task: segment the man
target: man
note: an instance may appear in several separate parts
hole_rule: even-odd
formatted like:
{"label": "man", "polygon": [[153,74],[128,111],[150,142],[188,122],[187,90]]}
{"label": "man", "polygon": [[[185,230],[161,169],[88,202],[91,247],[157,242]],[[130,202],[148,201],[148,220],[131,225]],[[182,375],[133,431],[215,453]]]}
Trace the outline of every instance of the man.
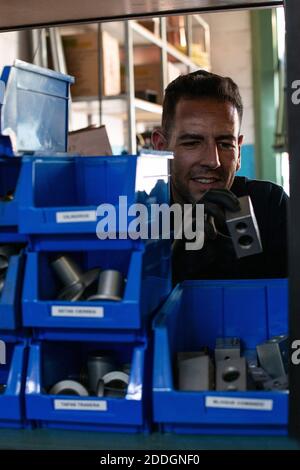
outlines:
{"label": "man", "polygon": [[[174,283],[186,279],[232,279],[287,277],[287,246],[286,234],[287,212],[287,197],[282,188],[270,182],[257,181],[235,176],[241,165],[241,146],[244,138],[240,133],[243,111],[243,105],[237,85],[229,78],[222,77],[205,71],[200,70],[177,78],[166,89],[163,106],[162,127],[154,131],[152,138],[155,149],[174,151],[171,175],[172,201],[180,203],[203,203],[206,214],[214,216],[215,225],[211,227],[213,236],[206,230],[204,246],[198,252],[184,250],[184,243],[177,243],[173,258],[173,271]],[[225,223],[225,209],[235,210],[239,208],[238,198],[245,195],[250,195],[260,231],[263,253],[238,259],[235,254]]]}

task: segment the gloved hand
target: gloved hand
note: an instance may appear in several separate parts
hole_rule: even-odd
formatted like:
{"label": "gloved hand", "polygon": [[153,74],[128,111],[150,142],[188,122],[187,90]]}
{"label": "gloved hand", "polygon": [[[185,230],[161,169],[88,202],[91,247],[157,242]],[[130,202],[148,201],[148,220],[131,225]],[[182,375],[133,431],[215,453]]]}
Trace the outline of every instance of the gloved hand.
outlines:
{"label": "gloved hand", "polygon": [[[239,200],[231,191],[224,189],[216,189],[214,190],[208,190],[196,204],[204,204],[204,214],[205,218],[204,225],[204,229],[205,235],[202,249],[194,251],[185,250],[185,244],[187,240],[184,237],[180,240],[175,240],[172,247],[172,259],[173,281],[174,284],[185,279],[200,279],[221,278],[225,267],[231,259],[235,258],[234,248],[226,226],[225,215],[225,210],[238,211],[240,208]],[[193,228],[195,230],[195,222]]]}
{"label": "gloved hand", "polygon": [[240,210],[240,204],[238,199],[230,190],[224,189],[207,190],[197,204],[204,204],[204,212],[206,216],[205,225],[205,236],[212,239],[216,238],[218,234],[228,235],[227,225],[226,227],[225,211],[229,210],[234,212]]}

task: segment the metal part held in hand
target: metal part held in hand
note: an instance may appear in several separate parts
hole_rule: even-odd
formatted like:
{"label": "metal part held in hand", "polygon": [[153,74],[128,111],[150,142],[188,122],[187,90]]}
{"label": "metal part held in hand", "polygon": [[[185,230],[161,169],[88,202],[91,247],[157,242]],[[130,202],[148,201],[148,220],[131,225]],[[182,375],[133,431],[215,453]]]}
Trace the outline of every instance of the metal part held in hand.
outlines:
{"label": "metal part held in hand", "polygon": [[273,337],[267,341],[256,347],[258,356],[258,359],[261,366],[272,378],[277,378],[285,375],[288,371],[288,337],[285,335],[282,335]]}
{"label": "metal part held in hand", "polygon": [[99,380],[103,378],[107,373],[111,372],[116,369],[116,365],[114,359],[110,356],[102,352],[91,352],[88,357],[88,383],[90,392],[96,394]]}
{"label": "metal part held in hand", "polygon": [[237,258],[240,258],[252,255],[257,254],[262,252],[262,247],[260,233],[250,197],[248,196],[244,196],[239,198],[241,209],[236,212],[226,210],[226,224],[232,239]]}
{"label": "metal part held in hand", "polygon": [[246,360],[243,356],[242,358],[219,361],[216,364],[216,391],[243,391],[247,390],[247,367]]}
{"label": "metal part held in hand", "polygon": [[198,352],[190,353],[180,353],[177,355],[178,361],[178,389],[188,391],[204,391],[213,389],[214,375],[214,370],[212,362],[208,356],[204,354],[202,350]]}
{"label": "metal part held in hand", "polygon": [[93,295],[88,298],[89,301],[106,300],[121,301],[123,296],[124,282],[123,276],[121,272],[114,270],[105,270],[100,273],[97,294]]}
{"label": "metal part held in hand", "polygon": [[216,339],[215,355],[215,361],[217,362],[218,361],[230,359],[236,359],[240,357],[241,355],[241,348],[240,339],[236,337],[226,337],[222,338],[222,337]]}
{"label": "metal part held in hand", "polygon": [[88,396],[89,394],[87,390],[83,385],[76,381],[72,380],[63,380],[58,382],[50,388],[49,394],[54,395],[69,395]]}

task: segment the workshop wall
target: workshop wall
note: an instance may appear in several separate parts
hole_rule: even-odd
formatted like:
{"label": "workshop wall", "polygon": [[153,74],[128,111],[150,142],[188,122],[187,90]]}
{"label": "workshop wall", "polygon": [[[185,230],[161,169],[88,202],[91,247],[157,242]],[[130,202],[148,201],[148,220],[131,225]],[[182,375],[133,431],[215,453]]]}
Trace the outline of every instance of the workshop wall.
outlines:
{"label": "workshop wall", "polygon": [[206,14],[200,15],[209,23],[211,35],[211,57],[212,71],[221,75],[230,76],[238,85],[240,89],[244,105],[244,116],[242,126],[242,132],[244,136],[244,144],[242,152],[242,167],[239,174],[252,178],[256,176],[254,143],[255,139],[254,124],[253,90],[252,73],[251,23],[249,11],[241,11],[237,12],[233,12]]}
{"label": "workshop wall", "polygon": [[6,33],[1,33],[0,40],[0,71],[1,73],[3,67],[12,63],[15,58],[17,57],[18,47],[18,33],[16,32],[10,32]]}

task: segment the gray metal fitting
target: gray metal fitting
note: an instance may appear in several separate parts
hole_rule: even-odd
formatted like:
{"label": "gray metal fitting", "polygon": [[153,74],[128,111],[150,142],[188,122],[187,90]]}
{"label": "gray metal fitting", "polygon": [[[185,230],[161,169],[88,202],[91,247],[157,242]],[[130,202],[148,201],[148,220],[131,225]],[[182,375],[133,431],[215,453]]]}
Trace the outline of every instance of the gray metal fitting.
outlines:
{"label": "gray metal fitting", "polygon": [[74,260],[68,256],[61,256],[54,260],[51,265],[55,272],[57,276],[60,280],[64,286],[70,286],[80,282],[81,281],[82,271]]}
{"label": "gray metal fitting", "polygon": [[241,355],[241,346],[240,339],[236,337],[221,337],[216,339],[215,356],[215,360],[216,362],[229,359],[238,359]]}
{"label": "gray metal fitting", "polygon": [[97,294],[93,295],[88,298],[89,301],[106,300],[121,301],[123,296],[124,282],[123,276],[121,272],[114,270],[105,270],[100,273]]}
{"label": "gray metal fitting", "polygon": [[98,384],[97,382],[96,395],[98,397],[103,397],[105,393],[104,383],[103,379],[99,379]]}
{"label": "gray metal fitting", "polygon": [[70,257],[66,256],[61,256],[51,263],[51,265],[55,272],[57,276],[65,287],[62,289],[57,298],[59,300],[71,301],[75,301],[80,299],[84,292],[91,284],[97,280],[100,272],[100,268],[92,269],[84,273],[83,273],[77,264]]}
{"label": "gray metal fitting", "polygon": [[216,390],[221,391],[243,391],[247,390],[247,367],[246,360],[243,356],[242,358],[219,361],[216,364]]}
{"label": "gray metal fitting", "polygon": [[272,379],[262,367],[258,366],[256,361],[251,360],[246,362],[248,362],[249,387],[252,389],[262,390],[264,388],[264,384]]}
{"label": "gray metal fitting", "polygon": [[269,380],[263,383],[263,389],[267,391],[287,390],[288,388],[288,377],[289,376],[285,375],[284,376]]}
{"label": "gray metal fitting", "polygon": [[93,352],[89,354],[87,368],[88,366],[88,384],[90,392],[96,394],[99,380],[103,378],[106,374],[115,370],[116,370],[116,364],[112,356],[109,355],[102,352]]}
{"label": "gray metal fitting", "polygon": [[177,357],[178,361],[178,386],[179,390],[192,391],[201,391],[213,389],[214,381],[214,370],[212,362],[208,356],[204,354],[203,350],[198,352],[194,352],[178,353]]}
{"label": "gray metal fitting", "polygon": [[61,282],[65,286],[60,292],[57,298],[58,300],[75,301],[79,299],[83,293],[85,288],[84,284],[81,280],[82,272],[78,266],[70,257],[66,256],[61,256],[51,263],[52,268]]}
{"label": "gray metal fitting", "polygon": [[72,380],[64,380],[58,382],[50,388],[49,394],[54,395],[69,395],[88,396],[89,394],[87,390],[83,385],[76,381]]}
{"label": "gray metal fitting", "polygon": [[265,342],[261,344],[256,346],[259,363],[264,370],[273,378],[277,378],[286,375],[288,371],[288,337],[285,335],[281,335],[279,336],[275,336]]}
{"label": "gray metal fitting", "polygon": [[129,375],[122,371],[113,371],[106,374],[102,379],[104,383],[104,390],[105,396],[120,398],[124,397],[126,395],[127,387],[129,383]]}

